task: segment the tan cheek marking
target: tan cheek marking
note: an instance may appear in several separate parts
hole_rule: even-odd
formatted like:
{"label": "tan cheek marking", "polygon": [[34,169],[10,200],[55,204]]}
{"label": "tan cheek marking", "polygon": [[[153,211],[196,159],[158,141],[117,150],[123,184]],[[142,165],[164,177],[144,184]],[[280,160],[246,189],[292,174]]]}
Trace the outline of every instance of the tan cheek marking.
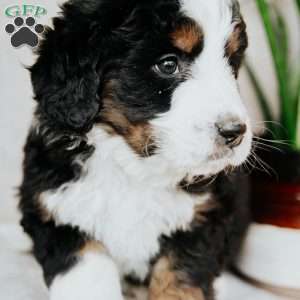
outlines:
{"label": "tan cheek marking", "polygon": [[203,39],[203,35],[202,31],[198,25],[194,22],[191,21],[180,26],[172,33],[171,34],[171,38],[174,46],[185,52],[190,53],[201,43]]}
{"label": "tan cheek marking", "polygon": [[79,256],[83,256],[87,253],[106,253],[106,249],[105,248],[102,244],[102,243],[95,241],[89,241],[80,249],[79,254]]}
{"label": "tan cheek marking", "polygon": [[116,135],[118,134],[124,137],[128,144],[139,154],[145,156],[149,156],[153,151],[155,147],[154,141],[152,137],[152,130],[150,125],[146,123],[134,124],[130,123],[123,113],[121,108],[117,108],[112,105],[110,108],[105,108],[102,114],[103,119],[105,120],[104,123],[107,122],[106,126],[106,130],[109,134]]}
{"label": "tan cheek marking", "polygon": [[47,222],[53,219],[53,216],[48,210],[45,206],[44,198],[44,194],[42,192],[37,198],[37,207],[39,214],[40,217],[43,222]]}
{"label": "tan cheek marking", "polygon": [[158,261],[154,266],[152,276],[150,281],[149,294],[149,300],[205,300],[202,290],[198,288],[188,286],[183,283],[179,273],[178,273],[172,269],[172,259],[169,257],[161,257]]}
{"label": "tan cheek marking", "polygon": [[105,98],[103,101],[103,108],[101,112],[101,119],[103,120],[104,124],[110,125],[111,129],[110,128],[110,133],[118,133],[123,135],[127,134],[129,129],[131,125],[127,118],[125,117],[124,112],[124,108],[114,103],[113,99],[109,98]]}
{"label": "tan cheek marking", "polygon": [[130,127],[128,135],[125,136],[125,138],[131,147],[138,153],[144,156],[149,156],[155,151],[156,147],[155,148],[155,143],[152,137],[152,130],[150,125],[146,124],[139,124],[141,125],[132,126]]}
{"label": "tan cheek marking", "polygon": [[102,122],[101,125],[109,134],[114,135],[121,135],[133,149],[137,153],[142,156],[148,156],[152,154],[156,148],[155,143],[153,139],[152,128],[147,122],[135,124],[130,122],[127,118],[125,114],[125,108],[115,102],[111,93],[106,92],[106,94],[103,100],[103,108],[101,112],[101,118]]}

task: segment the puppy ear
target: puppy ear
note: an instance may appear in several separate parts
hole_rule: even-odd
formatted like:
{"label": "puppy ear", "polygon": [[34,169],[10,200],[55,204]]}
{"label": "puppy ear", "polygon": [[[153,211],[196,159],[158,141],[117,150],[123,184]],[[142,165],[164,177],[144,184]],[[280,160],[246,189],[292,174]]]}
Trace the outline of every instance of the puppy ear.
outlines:
{"label": "puppy ear", "polygon": [[85,132],[90,129],[99,113],[101,106],[99,95],[101,94],[100,88],[101,84],[99,75],[105,67],[105,62],[109,60],[120,47],[111,36],[113,29],[118,28],[127,18],[139,0],[69,0],[62,8],[62,16],[53,19],[53,29],[46,30],[43,41],[39,48],[37,62],[30,68],[35,98],[38,103],[37,116],[52,128],[81,131]]}
{"label": "puppy ear", "polygon": [[91,24],[80,14],[76,15],[76,11],[73,11],[74,15],[68,16],[65,11],[64,17],[56,18],[53,20],[54,29],[48,29],[45,34],[44,39],[39,48],[38,53],[39,56],[35,64],[30,68],[33,87],[35,98],[38,102],[37,115],[51,127],[69,130],[81,130],[86,131],[90,129],[100,109],[100,101],[98,95],[98,90],[100,82],[96,69],[98,60],[98,55],[92,44],[92,35]]}

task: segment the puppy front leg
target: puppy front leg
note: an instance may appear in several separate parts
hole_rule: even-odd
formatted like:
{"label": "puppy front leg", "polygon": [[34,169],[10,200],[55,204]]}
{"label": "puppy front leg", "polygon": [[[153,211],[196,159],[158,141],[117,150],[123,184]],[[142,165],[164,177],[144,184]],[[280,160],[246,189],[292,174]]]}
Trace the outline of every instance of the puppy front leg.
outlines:
{"label": "puppy front leg", "polygon": [[119,275],[117,268],[114,262],[105,252],[104,248],[97,244],[92,243],[86,245],[80,252],[78,256],[79,258],[78,262],[69,270],[65,273],[57,275],[50,287],[50,300],[123,300]]}
{"label": "puppy front leg", "polygon": [[172,258],[165,256],[167,257],[161,257],[157,262],[154,267],[150,282],[149,292],[149,296],[148,300],[205,300],[204,293],[200,287],[191,286],[185,283],[183,278],[181,278],[182,274],[174,270],[172,264]]}

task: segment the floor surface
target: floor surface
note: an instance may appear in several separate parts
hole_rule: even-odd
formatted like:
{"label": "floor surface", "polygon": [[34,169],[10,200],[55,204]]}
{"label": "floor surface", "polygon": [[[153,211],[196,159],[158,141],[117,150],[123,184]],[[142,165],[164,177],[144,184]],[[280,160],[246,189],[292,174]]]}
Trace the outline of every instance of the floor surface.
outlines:
{"label": "floor surface", "polygon": [[[16,225],[0,225],[0,276],[0,299],[5,300],[48,300],[48,293],[43,281],[41,269],[29,253],[31,242],[22,232],[21,228]],[[248,285],[236,278],[230,274],[224,274],[218,281],[216,285],[217,291],[217,300],[283,300],[283,298],[278,298],[271,294]]]}

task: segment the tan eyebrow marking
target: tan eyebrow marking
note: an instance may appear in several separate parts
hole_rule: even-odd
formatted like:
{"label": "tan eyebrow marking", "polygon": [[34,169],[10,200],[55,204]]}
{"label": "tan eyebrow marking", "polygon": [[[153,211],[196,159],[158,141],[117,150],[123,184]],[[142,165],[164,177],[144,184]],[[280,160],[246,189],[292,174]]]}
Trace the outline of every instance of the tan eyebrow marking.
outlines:
{"label": "tan eyebrow marking", "polygon": [[87,252],[102,253],[106,253],[106,249],[105,248],[100,242],[92,241],[87,241],[84,246],[80,249],[79,254],[80,256],[84,256],[84,254],[89,253]]}
{"label": "tan eyebrow marking", "polygon": [[226,56],[229,57],[230,57],[235,53],[240,50],[241,47],[246,47],[247,45],[245,38],[242,33],[245,31],[246,27],[245,23],[242,21],[236,25],[234,30],[230,37],[229,38],[226,45]]}
{"label": "tan eyebrow marking", "polygon": [[114,83],[113,79],[105,84],[104,90],[102,95],[103,99],[103,106],[102,110],[100,114],[101,122],[98,124],[107,131],[111,136],[116,134],[122,136],[135,152],[142,157],[146,157],[150,156],[155,153],[156,147],[155,141],[153,137],[153,130],[151,126],[148,122],[142,122],[134,123],[129,120],[126,115],[126,107],[116,102],[114,99],[113,88],[114,90]]}
{"label": "tan eyebrow marking", "polygon": [[203,42],[203,36],[204,38],[203,32],[200,27],[195,21],[188,19],[184,19],[179,26],[178,24],[177,28],[171,34],[170,36],[172,40],[173,45],[183,51],[187,53],[190,53],[195,49],[201,46]]}

